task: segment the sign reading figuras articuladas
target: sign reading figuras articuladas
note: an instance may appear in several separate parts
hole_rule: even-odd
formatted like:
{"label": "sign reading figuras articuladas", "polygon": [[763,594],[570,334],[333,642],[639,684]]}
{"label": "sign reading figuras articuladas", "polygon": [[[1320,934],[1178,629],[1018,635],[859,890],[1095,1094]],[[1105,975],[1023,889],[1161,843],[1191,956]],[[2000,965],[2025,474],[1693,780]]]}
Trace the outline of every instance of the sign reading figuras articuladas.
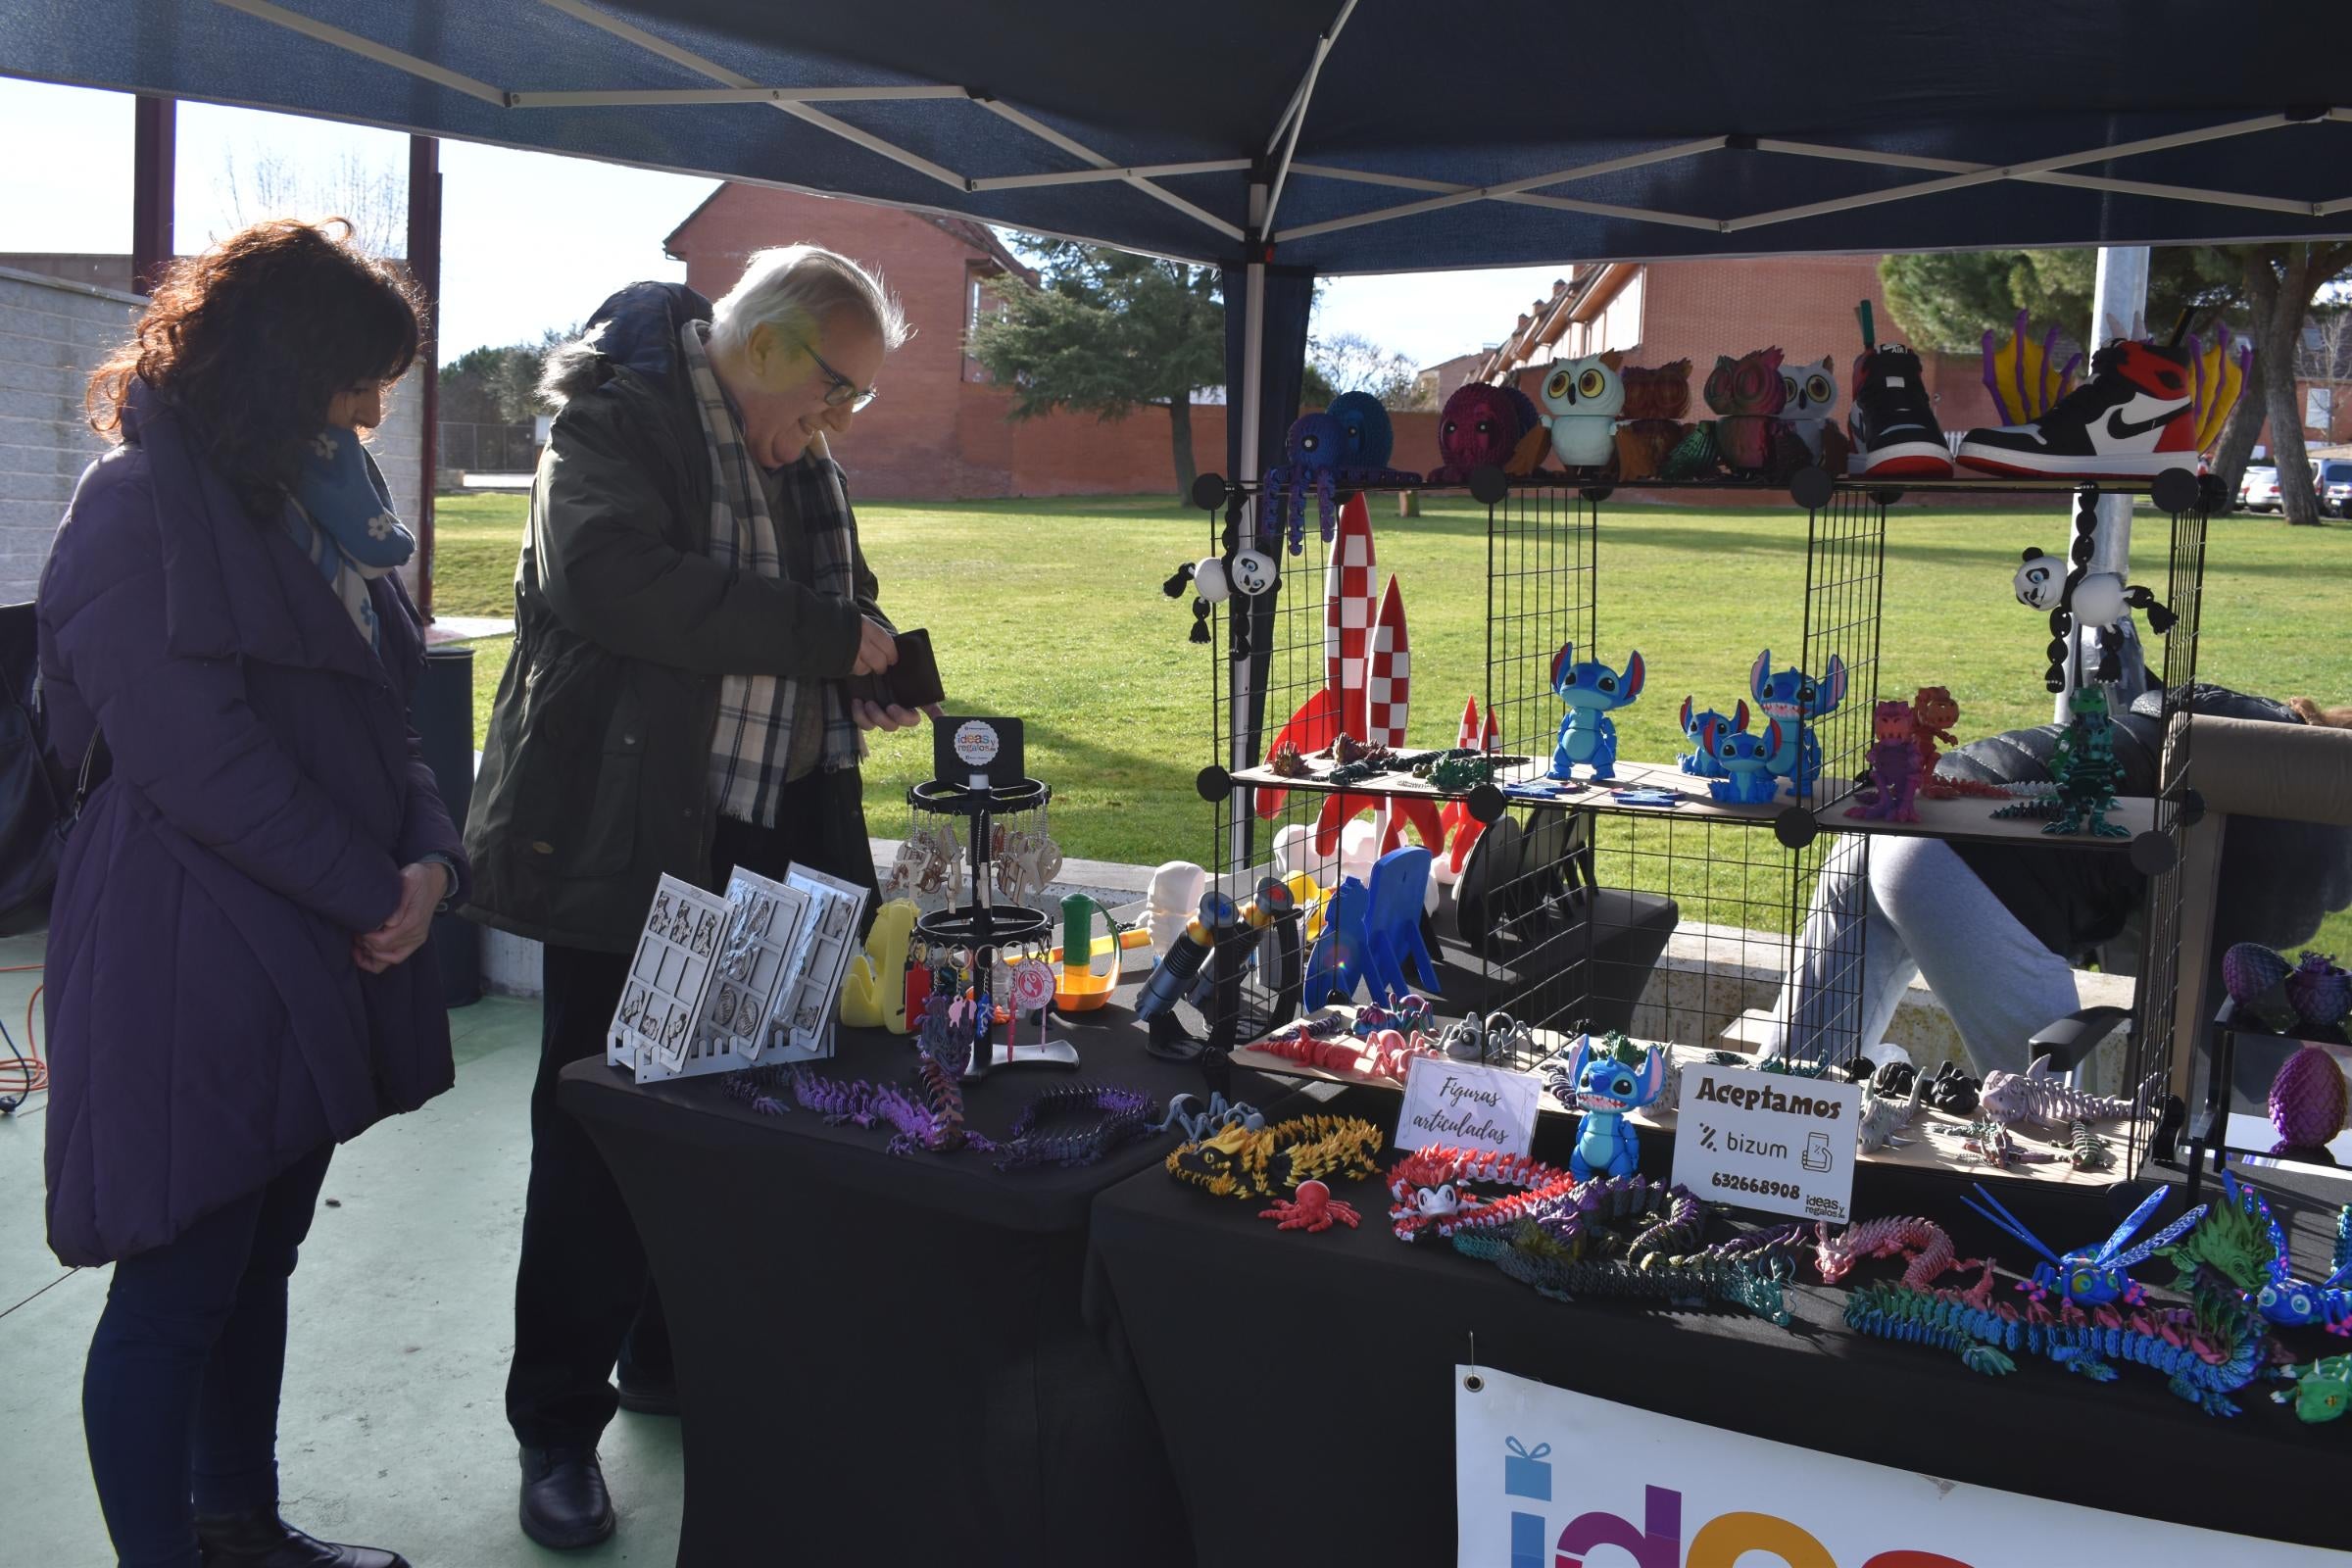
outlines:
{"label": "sign reading figuras articuladas", "polygon": [[1541,1085],[1529,1074],[1433,1057],[1415,1057],[1410,1064],[1396,1135],[1396,1147],[1409,1150],[1433,1144],[1524,1156],[1530,1150],[1538,1112]]}
{"label": "sign reading figuras articuladas", "polygon": [[1832,1080],[1715,1066],[1695,1066],[1685,1071],[1675,1145],[1673,1180],[1700,1196],[1732,1205],[1838,1223],[1849,1220],[1861,1086]]}

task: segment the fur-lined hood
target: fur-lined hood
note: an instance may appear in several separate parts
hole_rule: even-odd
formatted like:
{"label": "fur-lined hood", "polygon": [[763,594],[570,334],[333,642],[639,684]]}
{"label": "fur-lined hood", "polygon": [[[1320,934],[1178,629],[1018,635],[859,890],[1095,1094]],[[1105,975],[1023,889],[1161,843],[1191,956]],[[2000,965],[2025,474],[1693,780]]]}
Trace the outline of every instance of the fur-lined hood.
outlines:
{"label": "fur-lined hood", "polygon": [[643,282],[630,285],[608,298],[591,318],[582,336],[549,351],[544,361],[539,386],[542,397],[560,408],[573,398],[604,384],[615,368],[626,368],[661,385],[670,383],[678,373],[677,334],[686,321],[711,319],[710,302],[683,284]]}

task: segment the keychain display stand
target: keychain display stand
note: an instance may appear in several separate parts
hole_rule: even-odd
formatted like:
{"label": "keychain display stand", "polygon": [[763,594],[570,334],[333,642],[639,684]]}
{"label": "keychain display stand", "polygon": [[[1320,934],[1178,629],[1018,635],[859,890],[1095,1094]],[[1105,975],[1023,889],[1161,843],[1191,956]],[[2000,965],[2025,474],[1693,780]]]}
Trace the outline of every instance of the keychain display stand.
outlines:
{"label": "keychain display stand", "polygon": [[983,1030],[964,1076],[973,1080],[997,1068],[1036,1066],[1077,1067],[1078,1053],[1067,1042],[1048,1041],[1018,1047],[994,1039],[994,970],[1005,950],[1046,945],[1054,922],[1046,912],[1019,905],[994,903],[991,893],[992,839],[998,816],[1042,810],[1051,799],[1051,786],[1025,777],[1016,783],[959,785],[941,780],[914,785],[908,791],[908,805],[918,813],[963,817],[967,829],[968,902],[952,900],[946,907],[919,915],[914,925],[917,938],[931,947],[967,950]]}

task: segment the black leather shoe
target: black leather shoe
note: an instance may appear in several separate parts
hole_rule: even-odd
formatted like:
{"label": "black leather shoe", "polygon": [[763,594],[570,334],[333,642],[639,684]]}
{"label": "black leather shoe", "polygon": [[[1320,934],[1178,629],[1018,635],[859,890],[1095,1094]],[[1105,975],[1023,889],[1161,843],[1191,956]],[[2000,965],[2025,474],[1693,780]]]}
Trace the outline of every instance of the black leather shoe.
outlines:
{"label": "black leather shoe", "polygon": [[238,1515],[200,1516],[195,1520],[205,1568],[411,1568],[406,1558],[385,1549],[322,1543],[284,1523],[273,1507]]}
{"label": "black leather shoe", "polygon": [[675,1377],[658,1379],[630,1369],[623,1369],[616,1376],[617,1402],[621,1409],[640,1414],[674,1417],[679,1413]]}
{"label": "black leather shoe", "polygon": [[598,1544],[613,1534],[615,1518],[596,1451],[593,1447],[559,1447],[537,1448],[525,1446],[520,1451],[522,1475],[519,1509],[519,1522],[525,1535],[540,1545],[557,1550],[576,1549]]}

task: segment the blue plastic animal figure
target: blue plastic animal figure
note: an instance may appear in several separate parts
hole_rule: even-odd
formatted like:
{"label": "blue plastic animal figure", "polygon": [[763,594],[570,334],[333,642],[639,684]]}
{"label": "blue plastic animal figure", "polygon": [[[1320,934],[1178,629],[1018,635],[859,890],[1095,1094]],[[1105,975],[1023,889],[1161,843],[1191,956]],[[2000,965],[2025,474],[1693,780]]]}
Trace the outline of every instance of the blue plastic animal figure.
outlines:
{"label": "blue plastic animal figure", "polygon": [[1708,722],[1726,724],[1734,731],[1746,731],[1749,724],[1749,710],[1744,700],[1737,705],[1736,714],[1727,720],[1726,715],[1714,710],[1694,711],[1693,698],[1687,696],[1680,712],[1681,727],[1692,751],[1680,757],[1679,763],[1684,772],[1707,778],[1720,778],[1725,774],[1701,735]]}
{"label": "blue plastic animal figure", "polygon": [[2146,1241],[2125,1251],[2132,1237],[2147,1223],[2166,1197],[2167,1189],[2154,1190],[2102,1245],[2058,1253],[2051,1250],[1979,1183],[1974,1189],[1984,1202],[1965,1197],[1961,1200],[1989,1222],[2031,1248],[2048,1261],[2035,1267],[2031,1281],[2021,1285],[2038,1298],[2054,1291],[2068,1303],[2080,1307],[2104,1305],[2120,1299],[2136,1306],[2144,1298],[2144,1289],[2124,1272],[2192,1229],[2211,1205],[2200,1204]]}
{"label": "blue plastic animal figure", "polygon": [[1570,1160],[1571,1173],[1580,1183],[1600,1175],[1616,1177],[1633,1175],[1638,1168],[1638,1138],[1628,1114],[1654,1102],[1664,1089],[1668,1055],[1661,1048],[1627,1048],[1626,1055],[1639,1054],[1638,1062],[1609,1049],[1595,1054],[1589,1035],[1583,1038],[1566,1073],[1584,1114]]}
{"label": "blue plastic animal figure", "polygon": [[1552,688],[1568,707],[1559,728],[1548,777],[1570,780],[1578,763],[1589,766],[1594,780],[1611,779],[1617,753],[1616,732],[1607,712],[1636,701],[1643,684],[1644,666],[1639,651],[1630,654],[1623,672],[1593,661],[1574,662],[1572,643],[1563,644],[1552,663]]}
{"label": "blue plastic animal figure", "polygon": [[1370,932],[1371,895],[1364,881],[1345,876],[1332,898],[1321,933],[1310,952],[1305,968],[1301,1008],[1312,1008],[1330,1003],[1350,1004],[1372,976],[1372,946]]}
{"label": "blue plastic animal figure", "polygon": [[[1720,776],[1709,781],[1709,793],[1717,800],[1732,804],[1770,804],[1775,798],[1778,785],[1770,770],[1770,760],[1779,747],[1782,731],[1778,719],[1769,719],[1761,736],[1724,725],[1720,715],[1709,715],[1712,720],[1699,737],[1703,748],[1709,754]],[[1747,712],[1742,703],[1740,715],[1744,719]]]}
{"label": "blue plastic animal figure", "polygon": [[1832,655],[1823,679],[1817,682],[1795,665],[1772,672],[1770,650],[1761,652],[1751,667],[1751,692],[1760,710],[1781,724],[1781,738],[1768,768],[1773,776],[1789,778],[1796,793],[1808,794],[1821,769],[1821,751],[1811,728],[1812,721],[1827,715],[1843,703],[1848,678],[1840,658]]}

